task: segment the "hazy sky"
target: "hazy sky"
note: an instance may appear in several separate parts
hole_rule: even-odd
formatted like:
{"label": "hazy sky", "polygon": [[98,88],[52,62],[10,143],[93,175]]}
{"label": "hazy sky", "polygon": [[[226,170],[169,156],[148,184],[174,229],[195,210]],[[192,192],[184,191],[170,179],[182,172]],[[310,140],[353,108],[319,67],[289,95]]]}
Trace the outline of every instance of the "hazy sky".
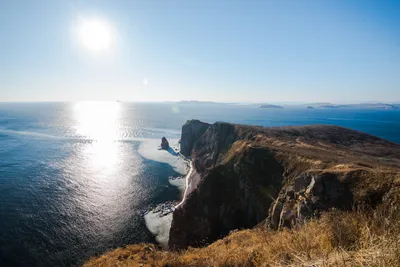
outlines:
{"label": "hazy sky", "polygon": [[[0,101],[61,101],[94,100],[151,101],[178,100],[206,100],[228,102],[328,101],[333,102],[400,101],[400,1],[342,1],[334,0],[330,1],[204,0],[111,0],[107,1],[59,0],[0,0]],[[107,27],[109,42],[106,49],[98,50],[85,46],[81,32],[84,21],[99,21]]]}

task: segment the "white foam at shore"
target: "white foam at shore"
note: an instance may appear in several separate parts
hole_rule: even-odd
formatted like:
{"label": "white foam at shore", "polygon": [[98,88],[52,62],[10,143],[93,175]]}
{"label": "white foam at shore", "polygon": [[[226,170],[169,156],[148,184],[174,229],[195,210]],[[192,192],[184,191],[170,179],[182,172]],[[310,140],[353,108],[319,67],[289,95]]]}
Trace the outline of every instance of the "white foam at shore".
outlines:
{"label": "white foam at shore", "polygon": [[147,227],[151,233],[155,235],[156,239],[156,241],[165,249],[169,248],[168,247],[169,233],[171,227],[173,215],[174,214],[170,213],[167,215],[160,217],[160,211],[159,213],[155,213],[151,210],[149,213],[144,216],[145,221]]}
{"label": "white foam at shore", "polygon": [[[165,150],[160,149],[161,139],[142,139],[138,149],[138,153],[144,158],[152,160],[169,164],[174,170],[185,176],[189,169],[188,162],[180,156],[174,155],[169,152]],[[173,150],[177,151],[179,146],[178,143],[178,139],[169,140],[170,145]]]}
{"label": "white foam at shore", "polygon": [[[190,161],[186,160],[181,156],[176,153],[166,151],[160,149],[161,139],[142,139],[137,152],[144,158],[159,162],[167,163],[177,172],[186,177],[185,178],[169,179],[170,184],[177,187],[181,192],[184,199],[184,194],[187,185],[186,178],[187,180],[186,174],[190,173],[191,166]],[[145,215],[144,217],[146,225],[150,232],[155,235],[157,241],[164,249],[168,248],[169,233],[172,223],[173,213],[170,213],[164,216],[161,216],[162,212],[153,212],[156,210],[152,210]],[[179,147],[178,139],[169,139],[169,144],[174,151],[177,151]]]}
{"label": "white foam at shore", "polygon": [[169,179],[169,183],[174,186],[178,188],[182,195],[183,197],[186,187],[186,180],[183,176],[183,178],[173,179]]}

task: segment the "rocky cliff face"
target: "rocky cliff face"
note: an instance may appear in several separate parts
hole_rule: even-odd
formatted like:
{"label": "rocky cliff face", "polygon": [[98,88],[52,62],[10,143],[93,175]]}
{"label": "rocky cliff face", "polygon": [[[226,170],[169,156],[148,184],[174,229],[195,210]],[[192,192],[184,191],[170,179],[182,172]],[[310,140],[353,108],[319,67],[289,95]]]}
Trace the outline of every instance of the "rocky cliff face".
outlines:
{"label": "rocky cliff face", "polygon": [[188,121],[182,128],[181,153],[191,157],[194,169],[193,181],[185,202],[174,211],[169,243],[170,248],[179,249],[209,243],[225,235],[234,229],[252,227],[260,223],[265,224],[274,229],[298,223],[331,208],[348,209],[357,205],[366,204],[372,207],[382,201],[397,201],[400,184],[400,145],[389,142],[367,134],[335,126],[316,126],[268,128],[220,123],[210,125],[195,121]]}
{"label": "rocky cliff face", "polygon": [[193,145],[197,139],[199,139],[207,129],[210,125],[207,123],[202,122],[198,120],[190,120],[185,123],[182,127],[182,137],[180,143],[180,153],[188,157],[189,157],[193,147]]}

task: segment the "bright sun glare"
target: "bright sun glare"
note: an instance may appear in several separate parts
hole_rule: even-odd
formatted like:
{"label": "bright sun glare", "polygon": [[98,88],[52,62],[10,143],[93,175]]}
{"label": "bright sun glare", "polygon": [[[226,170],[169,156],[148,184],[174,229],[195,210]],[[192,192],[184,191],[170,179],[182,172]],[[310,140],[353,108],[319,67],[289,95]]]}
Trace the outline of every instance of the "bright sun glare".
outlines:
{"label": "bright sun glare", "polygon": [[119,144],[115,141],[119,140],[120,116],[121,111],[120,104],[116,102],[77,102],[74,107],[74,113],[76,121],[76,133],[85,139],[90,140],[90,144],[85,147],[84,154],[87,161],[86,163],[96,169],[101,169],[102,171],[111,172],[115,171],[115,167],[119,158]]}
{"label": "bright sun glare", "polygon": [[112,40],[110,28],[108,24],[102,21],[98,20],[91,20],[87,21],[83,21],[79,28],[79,33],[82,41],[85,46],[93,51],[97,51],[104,50],[108,49],[110,45]]}
{"label": "bright sun glare", "polygon": [[117,130],[119,121],[120,109],[120,104],[116,102],[79,102],[75,104],[74,108],[77,121],[77,133],[90,139],[96,141],[106,142],[110,142],[114,141],[118,139],[118,132]]}

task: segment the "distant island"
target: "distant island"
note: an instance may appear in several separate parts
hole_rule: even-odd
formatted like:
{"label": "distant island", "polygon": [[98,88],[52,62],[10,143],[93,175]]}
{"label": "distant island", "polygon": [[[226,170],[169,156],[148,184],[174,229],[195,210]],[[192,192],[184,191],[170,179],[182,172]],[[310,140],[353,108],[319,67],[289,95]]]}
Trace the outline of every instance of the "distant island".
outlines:
{"label": "distant island", "polygon": [[[302,104],[298,103],[289,104],[285,104],[285,107],[289,108],[293,107],[294,108],[317,109],[351,109],[349,108],[358,109],[373,109],[396,110],[400,110],[400,103],[395,102],[391,103],[381,103],[377,102],[365,103],[338,104],[326,102],[314,102],[312,103],[306,103]],[[193,100],[183,100],[181,101],[164,101],[167,103],[182,105],[247,105],[255,108],[272,109],[283,109],[284,107],[280,105],[273,104],[255,103],[237,103],[205,101]]]}
{"label": "distant island", "polygon": [[284,107],[276,105],[268,104],[263,104],[258,108],[268,108],[281,109]]}
{"label": "distant island", "polygon": [[306,108],[308,109],[313,108],[338,109],[336,108],[357,108],[362,109],[360,108],[367,109],[384,109],[389,110],[400,109],[400,105],[399,104],[395,104],[375,103],[370,103],[350,104],[341,104],[321,103],[314,103],[310,104],[307,104]]}
{"label": "distant island", "polygon": [[182,101],[178,101],[175,103],[182,104],[224,104],[222,103],[215,102],[213,101],[206,101],[190,100],[180,100]]}

